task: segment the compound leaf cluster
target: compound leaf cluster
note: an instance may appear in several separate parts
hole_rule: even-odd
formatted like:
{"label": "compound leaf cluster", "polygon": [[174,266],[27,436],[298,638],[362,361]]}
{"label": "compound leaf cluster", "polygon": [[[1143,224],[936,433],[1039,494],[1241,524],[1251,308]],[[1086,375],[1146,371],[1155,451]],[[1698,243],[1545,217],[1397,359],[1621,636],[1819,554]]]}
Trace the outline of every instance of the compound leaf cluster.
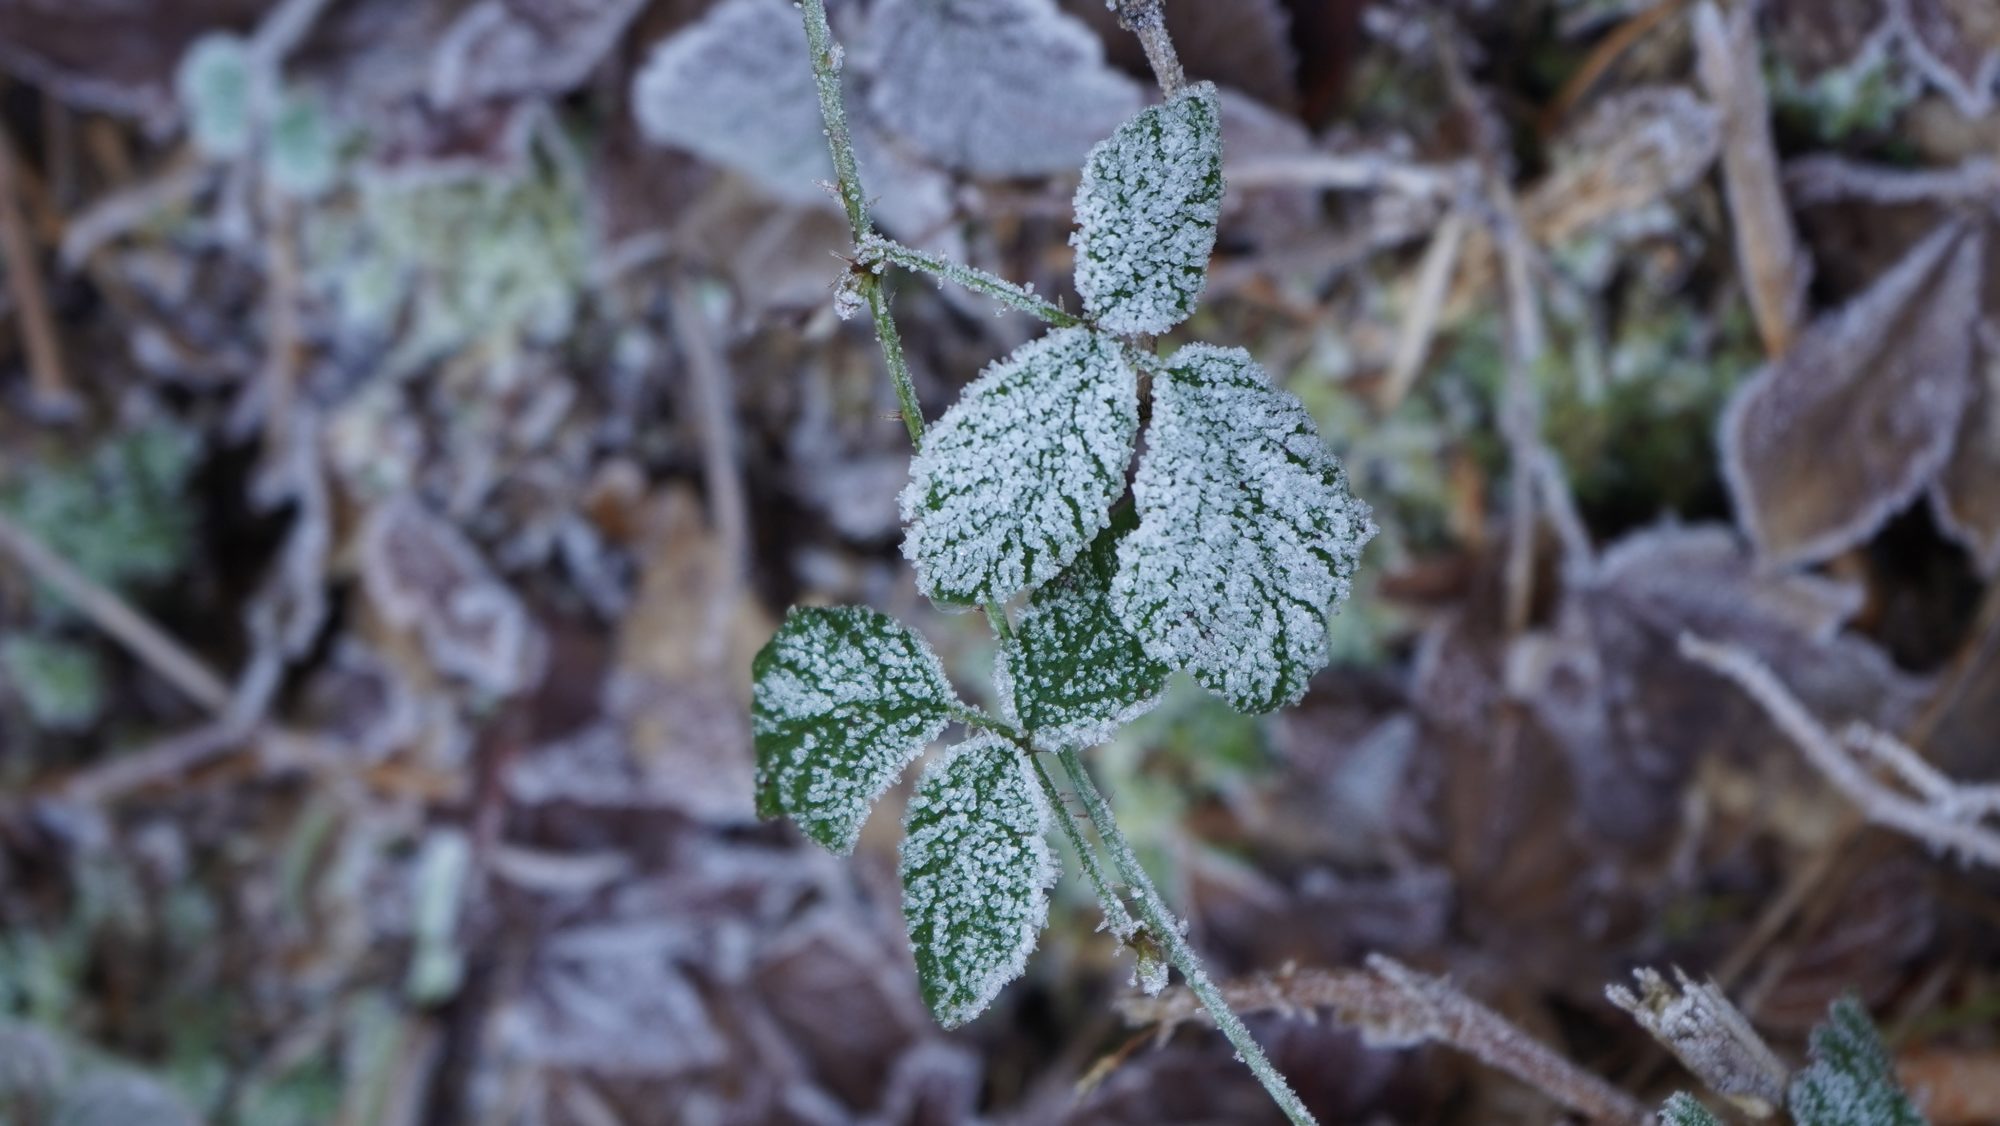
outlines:
{"label": "compound leaf cluster", "polygon": [[759,758],[756,787],[759,816],[790,815],[811,838],[835,852],[851,852],[870,807],[948,723],[956,701],[937,655],[917,635],[888,616],[869,609],[848,608],[795,608],[753,662],[753,731]]}
{"label": "compound leaf cluster", "polygon": [[993,736],[979,736],[953,749],[924,772],[907,812],[901,858],[905,920],[914,947],[921,989],[929,1006],[947,1028],[976,1017],[1008,982],[1019,976],[1047,918],[1047,893],[1056,878],[1056,864],[1046,838],[1050,814],[1017,749]]}
{"label": "compound leaf cluster", "polygon": [[1108,508],[1122,491],[1137,429],[1137,381],[1115,342],[1084,329],[1065,329],[1028,343],[980,376],[929,433],[902,498],[903,517],[910,527],[903,549],[915,566],[921,590],[935,601],[968,605],[1003,600],[1051,579],[1074,560],[1108,523]]}

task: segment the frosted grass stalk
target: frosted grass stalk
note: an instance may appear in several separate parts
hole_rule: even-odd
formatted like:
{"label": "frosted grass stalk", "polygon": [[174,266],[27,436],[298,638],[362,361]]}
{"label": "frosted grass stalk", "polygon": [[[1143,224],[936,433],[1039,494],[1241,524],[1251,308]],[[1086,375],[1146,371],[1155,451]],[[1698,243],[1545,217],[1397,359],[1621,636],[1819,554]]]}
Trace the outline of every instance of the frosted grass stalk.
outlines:
{"label": "frosted grass stalk", "polygon": [[1029,314],[1057,327],[1073,327],[1083,325],[1084,321],[1024,287],[986,271],[876,235],[870,235],[859,247],[861,260],[864,264],[889,263],[930,274],[966,289],[992,298]]}

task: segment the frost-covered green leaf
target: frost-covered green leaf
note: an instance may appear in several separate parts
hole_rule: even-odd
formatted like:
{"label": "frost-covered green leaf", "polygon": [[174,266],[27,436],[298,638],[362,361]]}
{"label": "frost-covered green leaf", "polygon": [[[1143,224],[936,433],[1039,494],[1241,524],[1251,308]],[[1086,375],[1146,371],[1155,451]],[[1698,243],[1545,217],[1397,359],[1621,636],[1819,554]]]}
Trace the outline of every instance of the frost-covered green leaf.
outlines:
{"label": "frost-covered green leaf", "polygon": [[760,816],[790,815],[810,837],[837,853],[851,851],[871,805],[948,722],[955,701],[939,658],[913,631],[873,609],[849,608],[795,608],[753,662],[753,730],[757,753],[757,808]]}
{"label": "frost-covered green leaf", "polygon": [[1114,342],[1084,329],[1064,329],[1034,340],[987,369],[928,433],[901,498],[903,518],[909,525],[903,551],[915,565],[920,588],[935,601],[968,605],[1001,600],[1050,580],[1070,564],[1109,523],[1109,507],[1122,492],[1137,428],[1137,379]]}
{"label": "frost-covered green leaf", "polygon": [[1811,1064],[1794,1077],[1787,1096],[1788,1109],[1799,1126],[1924,1126],[1925,1120],[1899,1087],[1891,1060],[1862,1004],[1850,996],[1833,1003],[1827,1020],[1813,1030],[1810,1039]]}
{"label": "frost-covered green leaf", "polygon": [[1721,1122],[1700,1102],[1684,1092],[1677,1092],[1669,1098],[1660,1110],[1659,1119],[1663,1126],[1722,1126]]}
{"label": "frost-covered green leaf", "polygon": [[1109,738],[1118,729],[1159,702],[1170,668],[1150,657],[1120,619],[1111,604],[1110,588],[1117,569],[1117,541],[1136,525],[1136,517],[1127,508],[1070,569],[1035,593],[1011,637],[1004,642],[996,664],[995,680],[1005,709],[1035,736],[1040,746],[1090,746]]}
{"label": "frost-covered green leaf", "polygon": [[878,43],[870,55],[876,75],[868,93],[867,107],[886,130],[938,163],[982,176],[1025,178],[1074,170],[1092,146],[1140,106],[1138,85],[1103,61],[1102,42],[1086,25],[1059,10],[1053,0],[887,0],[876,7],[871,26]]}
{"label": "frost-covered green leaf", "polygon": [[657,44],[634,82],[633,109],[642,131],[650,140],[684,149],[742,173],[776,197],[792,203],[816,203],[828,198],[818,184],[831,178],[832,170],[803,29],[797,11],[783,0],[725,0],[693,24]]}
{"label": "frost-covered green leaf", "polygon": [[318,97],[307,92],[294,90],[286,92],[271,122],[266,159],[271,180],[278,188],[296,197],[308,198],[319,195],[332,187],[339,170],[339,130],[329,111]]}
{"label": "frost-covered green leaf", "polygon": [[1148,447],[1133,485],[1141,526],[1121,543],[1111,599],[1119,614],[1153,657],[1188,673],[1241,711],[1264,712],[1295,702],[1329,657],[1327,617],[1346,596],[1360,550],[1375,533],[1366,505],[1350,495],[1346,474],[1296,397],[1269,386],[1266,375],[1243,350],[1191,344],[1177,352],[1155,379]]}
{"label": "frost-covered green leaf", "polygon": [[980,736],[960,745],[926,769],[907,811],[901,857],[905,915],[925,1000],[944,1027],[955,1027],[977,1016],[1007,983],[1019,976],[1047,918],[1047,892],[1056,879],[1056,865],[1046,840],[1049,812],[1020,751],[995,737]]}
{"label": "frost-covered green leaf", "polygon": [[248,44],[239,36],[218,31],[198,38],[183,54],[175,75],[175,90],[187,119],[190,138],[201,152],[217,159],[238,156],[247,151],[253,130],[255,78]]}
{"label": "frost-covered green leaf", "polygon": [[1104,329],[1121,334],[1162,333],[1193,313],[1204,285],[1224,192],[1219,95],[1212,83],[1190,85],[1164,103],[1142,111],[1089,152],[1074,205],[1079,226],[1071,241],[1077,252],[1076,285],[1088,311]]}

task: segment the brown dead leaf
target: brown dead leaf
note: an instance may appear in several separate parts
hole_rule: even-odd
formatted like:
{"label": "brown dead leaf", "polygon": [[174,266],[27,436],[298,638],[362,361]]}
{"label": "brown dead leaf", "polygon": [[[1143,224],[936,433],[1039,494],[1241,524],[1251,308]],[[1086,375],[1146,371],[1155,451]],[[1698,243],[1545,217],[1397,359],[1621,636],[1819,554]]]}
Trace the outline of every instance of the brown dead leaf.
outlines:
{"label": "brown dead leaf", "polygon": [[1868,291],[1810,328],[1791,351],[1738,389],[1720,424],[1724,468],[1739,518],[1767,566],[1787,566],[1821,561],[1864,540],[1929,484],[1948,459],[1972,389],[1973,340],[1980,294],[1984,233],[1951,221],[1916,246]]}
{"label": "brown dead leaf", "polygon": [[1760,21],[1773,54],[1800,79],[1809,82],[1828,72],[1843,69],[1873,51],[1880,51],[1893,31],[1893,0],[1773,0],[1760,6]]}
{"label": "brown dead leaf", "polygon": [[1984,117],[1993,107],[1996,84],[2000,84],[2000,10],[1989,0],[1899,0],[1905,27],[1904,41],[1911,58],[1934,86],[1943,91],[1965,117]]}

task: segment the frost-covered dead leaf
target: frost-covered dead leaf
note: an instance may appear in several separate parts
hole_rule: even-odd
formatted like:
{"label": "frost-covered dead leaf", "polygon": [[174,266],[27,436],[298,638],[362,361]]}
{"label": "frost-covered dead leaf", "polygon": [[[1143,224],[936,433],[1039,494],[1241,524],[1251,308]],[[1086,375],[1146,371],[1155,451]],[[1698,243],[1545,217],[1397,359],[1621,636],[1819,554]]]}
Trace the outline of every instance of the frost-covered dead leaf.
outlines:
{"label": "frost-covered dead leaf", "polygon": [[1974,343],[1981,286],[1984,231],[1953,220],[1911,249],[1901,262],[1849,305],[1814,324],[1788,353],[1739,389],[1720,423],[1724,466],[1739,519],[1769,566],[1784,566],[1821,561],[1864,540],[1926,488],[1948,459],[1972,389]]}
{"label": "frost-covered dead leaf", "polygon": [[1967,547],[1980,571],[1989,577],[2000,571],[2000,323],[1988,318],[1980,328],[1972,378],[1971,397],[1965,406],[1952,456],[1932,485],[1929,498],[1941,528]]}

